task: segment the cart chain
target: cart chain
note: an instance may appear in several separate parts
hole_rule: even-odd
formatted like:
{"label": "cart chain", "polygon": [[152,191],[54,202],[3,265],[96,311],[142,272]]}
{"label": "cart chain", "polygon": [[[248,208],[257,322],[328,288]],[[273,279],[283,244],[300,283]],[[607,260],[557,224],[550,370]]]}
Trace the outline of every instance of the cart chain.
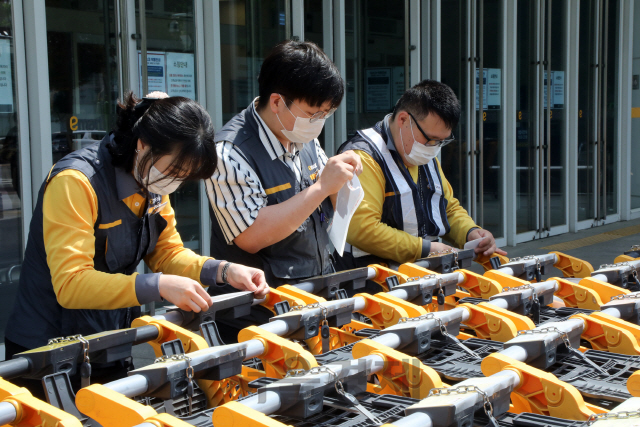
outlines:
{"label": "cart chain", "polygon": [[407,278],[406,281],[407,283],[422,280],[427,280],[436,278],[439,276],[436,274],[429,274],[422,276],[423,277],[418,276]]}
{"label": "cart chain", "polygon": [[609,373],[594,362],[586,357],[586,355],[580,351],[572,347],[569,337],[567,332],[562,331],[556,327],[548,327],[540,329],[524,330],[518,331],[517,336],[526,335],[540,334],[544,334],[554,332],[559,334],[563,341],[568,351],[572,353],[582,359],[599,372],[604,375],[609,375]]}
{"label": "cart chain", "polygon": [[408,317],[404,317],[400,318],[398,324],[403,323],[420,321],[427,320],[435,320],[438,325],[439,329],[441,333],[445,338],[453,343],[462,349],[467,353],[476,359],[481,359],[481,357],[462,343],[458,338],[448,333],[445,325],[441,318],[435,316],[435,313],[428,313],[417,317],[410,318]]}
{"label": "cart chain", "polygon": [[493,414],[493,407],[486,392],[474,385],[463,385],[455,387],[447,388],[434,388],[430,390],[427,397],[447,395],[454,394],[465,394],[475,392],[481,395],[483,399],[483,408],[490,421],[494,427],[499,427],[499,425]]}
{"label": "cart chain", "polygon": [[603,420],[610,420],[617,419],[619,420],[623,419],[636,418],[640,418],[640,410],[638,411],[631,411],[611,412],[598,414],[594,414],[590,415],[587,421],[587,426],[591,426],[598,421]]}
{"label": "cart chain", "polygon": [[49,339],[47,345],[50,345],[64,343],[70,343],[76,341],[81,341],[82,335],[72,335],[70,336],[64,337],[60,337]]}
{"label": "cart chain", "polygon": [[612,296],[610,300],[612,301],[617,300],[636,299],[640,299],[640,292],[635,292],[635,293],[616,295],[617,296]]}
{"label": "cart chain", "polygon": [[532,289],[532,294],[530,298],[532,299],[532,308],[531,312],[535,314],[537,318],[535,324],[539,323],[540,319],[539,318],[539,314],[541,309],[540,304],[538,297],[536,288],[529,284],[525,284],[527,285],[523,285],[515,287],[506,287],[502,289],[501,293],[519,291],[528,289]]}
{"label": "cart chain", "polygon": [[190,357],[184,354],[178,354],[174,355],[164,355],[159,357],[154,360],[154,364],[157,363],[162,363],[170,361],[179,361],[183,360],[187,362],[186,375],[188,384],[186,393],[187,395],[189,411],[189,416],[193,415],[192,414],[193,408],[193,400],[194,390],[193,379],[195,371],[191,364],[192,360]]}
{"label": "cart chain", "polygon": [[[450,250],[446,250],[440,251],[430,252],[427,258],[430,258],[453,253],[457,254],[457,252],[459,252],[455,249],[448,249]],[[457,259],[457,255],[456,256],[456,261]]]}
{"label": "cart chain", "polygon": [[616,268],[626,266],[634,268],[632,265],[625,261],[626,262],[622,262],[613,264],[601,264],[598,269],[598,270],[610,268]]}

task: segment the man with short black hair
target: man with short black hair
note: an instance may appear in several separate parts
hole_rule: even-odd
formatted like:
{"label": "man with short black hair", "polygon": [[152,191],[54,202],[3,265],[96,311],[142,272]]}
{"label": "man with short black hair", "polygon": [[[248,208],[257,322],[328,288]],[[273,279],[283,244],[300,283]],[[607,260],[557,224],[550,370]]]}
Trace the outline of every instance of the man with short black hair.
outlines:
{"label": "man with short black hair", "polygon": [[[211,247],[211,256],[224,255],[224,259],[264,270],[267,283],[272,287],[335,271],[332,259],[333,247],[329,240],[327,229],[333,215],[335,195],[343,185],[362,170],[359,156],[350,151],[328,159],[317,139],[325,121],[339,105],[344,95],[344,83],[336,67],[322,50],[310,42],[288,41],[278,44],[263,63],[259,77],[259,96],[244,110],[229,121],[216,135],[219,168],[206,185],[213,212]],[[254,310],[253,317],[248,321],[227,325],[235,328],[267,321],[270,313],[260,307]]]}
{"label": "man with short black hair", "polygon": [[496,247],[493,235],[477,226],[455,197],[436,157],[443,146],[455,140],[452,131],[456,127],[460,116],[460,105],[453,91],[443,83],[431,80],[424,80],[405,92],[398,101],[393,112],[372,128],[361,130],[341,146],[338,153],[353,150],[362,158],[363,172],[359,178],[365,193],[364,199],[351,220],[347,240],[350,245],[338,263],[340,269],[354,268],[380,262],[393,263],[411,262],[435,252],[453,249],[437,240],[442,235],[460,248],[468,241],[483,238],[475,253],[483,253],[488,256],[495,252],[507,254]]}

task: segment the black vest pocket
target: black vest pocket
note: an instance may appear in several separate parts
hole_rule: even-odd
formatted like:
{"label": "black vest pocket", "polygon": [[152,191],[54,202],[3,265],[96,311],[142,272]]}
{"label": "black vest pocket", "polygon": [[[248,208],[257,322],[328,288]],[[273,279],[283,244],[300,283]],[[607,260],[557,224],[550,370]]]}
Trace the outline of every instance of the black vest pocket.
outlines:
{"label": "black vest pocket", "polygon": [[[104,259],[108,273],[116,274],[117,273],[125,273],[128,267],[134,263],[136,256],[136,252],[138,245],[138,233],[136,227],[127,227],[120,226],[98,231],[104,232],[105,237],[104,249],[105,247]],[[96,256],[95,268],[100,271]],[[96,247],[98,243],[98,239],[96,239]]]}

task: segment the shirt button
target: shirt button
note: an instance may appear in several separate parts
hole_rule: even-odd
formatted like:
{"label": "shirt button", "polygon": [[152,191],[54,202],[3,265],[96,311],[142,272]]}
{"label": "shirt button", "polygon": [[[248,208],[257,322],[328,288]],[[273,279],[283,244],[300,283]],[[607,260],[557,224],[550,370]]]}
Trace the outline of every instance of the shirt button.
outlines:
{"label": "shirt button", "polygon": [[139,202],[135,202],[135,206],[137,207],[141,204]]}
{"label": "shirt button", "polygon": [[98,159],[96,159],[95,162],[96,164],[100,164],[100,160]]}

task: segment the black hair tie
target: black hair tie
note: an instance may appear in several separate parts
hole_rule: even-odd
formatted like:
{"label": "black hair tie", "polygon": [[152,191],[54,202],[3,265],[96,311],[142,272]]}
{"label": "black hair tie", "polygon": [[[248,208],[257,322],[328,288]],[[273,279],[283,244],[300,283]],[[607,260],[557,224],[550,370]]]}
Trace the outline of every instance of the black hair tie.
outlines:
{"label": "black hair tie", "polygon": [[139,110],[146,111],[154,102],[162,98],[152,98],[144,97],[135,105],[134,109],[135,113],[141,111]]}

